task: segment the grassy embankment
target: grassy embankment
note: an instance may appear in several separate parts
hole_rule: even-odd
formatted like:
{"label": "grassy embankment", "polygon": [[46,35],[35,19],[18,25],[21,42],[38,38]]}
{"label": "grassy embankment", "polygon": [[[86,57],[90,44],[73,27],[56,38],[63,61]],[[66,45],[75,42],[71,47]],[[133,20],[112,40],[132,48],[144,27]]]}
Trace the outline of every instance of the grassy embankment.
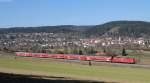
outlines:
{"label": "grassy embankment", "polygon": [[52,61],[48,59],[44,59],[28,57],[27,58],[23,57],[17,57],[15,60],[15,58],[11,56],[0,57],[0,71],[4,72],[13,73],[26,74],[30,74],[52,76],[60,76],[69,77],[77,79],[81,79],[96,80],[112,82],[129,83],[149,83],[150,81],[149,76],[150,78],[150,71],[149,69],[139,68],[120,67],[106,66],[92,66],[77,64],[73,64],[61,62]]}

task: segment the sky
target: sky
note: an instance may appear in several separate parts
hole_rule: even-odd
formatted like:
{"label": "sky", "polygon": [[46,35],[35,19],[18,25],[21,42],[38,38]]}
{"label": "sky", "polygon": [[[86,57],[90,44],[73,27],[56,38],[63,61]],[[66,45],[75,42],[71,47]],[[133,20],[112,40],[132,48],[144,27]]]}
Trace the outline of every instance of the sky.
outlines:
{"label": "sky", "polygon": [[38,26],[45,26],[64,25],[95,25],[102,24],[106,22],[113,21],[124,20],[137,21],[135,20],[142,21],[150,21],[150,0],[0,0],[0,28],[15,27],[19,27]]}

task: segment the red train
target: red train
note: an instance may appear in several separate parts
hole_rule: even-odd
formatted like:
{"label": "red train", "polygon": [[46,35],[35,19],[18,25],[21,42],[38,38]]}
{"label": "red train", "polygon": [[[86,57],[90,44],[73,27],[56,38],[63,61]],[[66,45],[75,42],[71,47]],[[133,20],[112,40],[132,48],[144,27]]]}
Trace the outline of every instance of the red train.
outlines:
{"label": "red train", "polygon": [[53,54],[39,53],[34,53],[20,52],[16,52],[16,56],[21,56],[36,57],[50,58],[63,59],[73,59],[77,60],[92,61],[103,61],[107,62],[122,63],[135,63],[138,61],[136,59],[132,58],[118,57],[112,57],[114,58],[110,57],[105,57],[91,56],[78,55],[74,55],[60,54]]}

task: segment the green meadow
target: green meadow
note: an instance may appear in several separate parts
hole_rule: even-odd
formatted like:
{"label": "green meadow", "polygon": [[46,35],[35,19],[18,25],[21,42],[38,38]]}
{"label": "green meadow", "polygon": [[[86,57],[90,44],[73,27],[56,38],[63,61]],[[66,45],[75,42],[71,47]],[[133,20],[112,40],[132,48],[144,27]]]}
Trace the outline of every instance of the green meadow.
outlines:
{"label": "green meadow", "polygon": [[109,66],[110,65],[96,66],[91,66],[74,63],[69,63],[56,61],[51,59],[43,58],[24,57],[16,57],[16,58],[13,56],[1,56],[0,59],[0,72],[4,72],[22,74],[34,74],[50,76],[61,76],[68,77],[74,79],[97,80],[109,82],[126,83],[150,83],[150,69],[140,68],[121,67]]}

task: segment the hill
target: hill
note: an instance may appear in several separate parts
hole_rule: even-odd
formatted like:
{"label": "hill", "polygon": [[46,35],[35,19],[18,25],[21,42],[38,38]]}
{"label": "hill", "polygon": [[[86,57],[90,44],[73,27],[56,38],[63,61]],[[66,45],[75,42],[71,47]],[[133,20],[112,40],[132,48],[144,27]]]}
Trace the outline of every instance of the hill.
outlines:
{"label": "hill", "polygon": [[131,37],[149,37],[150,35],[150,22],[138,21],[113,21],[111,22],[106,23],[99,25],[83,26],[70,25],[66,25],[52,26],[47,26],[31,27],[22,27],[6,28],[1,28],[0,31],[1,34],[6,33],[27,33],[42,32],[59,33],[67,33],[65,34],[72,33],[76,33],[78,36],[78,34],[85,35],[87,37],[98,37],[102,36],[105,37],[109,36],[114,37],[122,36]]}
{"label": "hill", "polygon": [[87,27],[85,26],[81,26],[67,25],[61,25],[59,26],[46,26],[32,27],[20,27],[6,28],[2,28],[0,29],[0,33],[28,33],[41,32],[45,32],[58,33],[63,32],[61,33],[70,32],[77,32],[75,31],[79,32],[84,30],[83,29],[82,27]]}
{"label": "hill", "polygon": [[88,29],[88,30],[85,32],[89,34],[89,36],[96,36],[94,37],[99,36],[110,36],[115,37],[120,36],[135,37],[149,37],[150,35],[150,24],[149,22],[139,21],[111,21],[113,22],[109,22],[101,25],[98,25],[93,28]]}

